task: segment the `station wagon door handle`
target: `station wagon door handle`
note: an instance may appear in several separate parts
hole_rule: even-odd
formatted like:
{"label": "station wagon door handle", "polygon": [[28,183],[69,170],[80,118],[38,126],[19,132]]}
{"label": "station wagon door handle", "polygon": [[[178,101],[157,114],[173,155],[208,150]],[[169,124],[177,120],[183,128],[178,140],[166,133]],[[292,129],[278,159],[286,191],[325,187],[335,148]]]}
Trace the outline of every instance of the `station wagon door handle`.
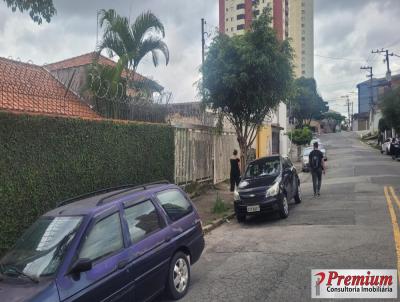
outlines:
{"label": "station wagon door handle", "polygon": [[122,269],[127,266],[128,262],[129,263],[128,259],[123,259],[125,260],[120,260],[122,261],[118,262],[117,268],[119,269]]}
{"label": "station wagon door handle", "polygon": [[176,228],[172,228],[172,231],[178,233],[179,234],[183,232],[183,229],[180,227]]}

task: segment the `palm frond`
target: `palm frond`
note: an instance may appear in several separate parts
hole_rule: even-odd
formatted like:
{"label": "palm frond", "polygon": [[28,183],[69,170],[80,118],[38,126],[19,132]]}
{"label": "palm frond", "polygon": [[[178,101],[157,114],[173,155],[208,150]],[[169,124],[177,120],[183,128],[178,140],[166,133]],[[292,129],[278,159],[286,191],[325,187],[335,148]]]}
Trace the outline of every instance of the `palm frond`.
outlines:
{"label": "palm frond", "polygon": [[152,13],[152,12],[148,11],[143,13],[138,16],[133,24],[132,23],[131,29],[136,45],[140,44],[145,38],[146,34],[152,31],[156,34],[161,34],[165,38],[165,30],[163,25],[159,19]]}
{"label": "palm frond", "polygon": [[169,51],[167,46],[162,40],[158,38],[150,37],[142,42],[139,47],[137,55],[134,59],[135,64],[135,68],[137,65],[142,59],[145,56],[150,52],[152,53],[154,66],[158,66],[158,52],[161,52],[164,56],[166,61],[166,65],[168,65],[169,61]]}

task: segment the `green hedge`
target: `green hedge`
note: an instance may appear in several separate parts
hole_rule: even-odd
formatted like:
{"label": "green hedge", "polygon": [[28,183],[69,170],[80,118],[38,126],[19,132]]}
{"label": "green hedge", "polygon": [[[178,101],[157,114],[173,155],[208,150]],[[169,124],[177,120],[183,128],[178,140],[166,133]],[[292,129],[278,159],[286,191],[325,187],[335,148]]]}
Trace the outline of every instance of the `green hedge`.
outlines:
{"label": "green hedge", "polygon": [[2,112],[0,118],[0,255],[13,244],[23,230],[41,215],[55,206],[58,201],[94,190],[124,184],[138,184],[163,179],[173,180],[174,162],[174,134],[172,128],[164,125],[128,123],[122,123],[51,117],[10,114]]}

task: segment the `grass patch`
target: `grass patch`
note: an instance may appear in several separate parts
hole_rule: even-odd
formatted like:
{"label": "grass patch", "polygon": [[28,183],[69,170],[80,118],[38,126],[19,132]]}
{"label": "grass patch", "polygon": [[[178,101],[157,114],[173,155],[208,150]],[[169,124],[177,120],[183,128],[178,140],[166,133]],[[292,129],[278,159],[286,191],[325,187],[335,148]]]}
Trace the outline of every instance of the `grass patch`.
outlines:
{"label": "grass patch", "polygon": [[223,199],[217,193],[217,195],[213,208],[213,213],[216,214],[221,214],[225,213],[228,209],[228,207],[225,203]]}

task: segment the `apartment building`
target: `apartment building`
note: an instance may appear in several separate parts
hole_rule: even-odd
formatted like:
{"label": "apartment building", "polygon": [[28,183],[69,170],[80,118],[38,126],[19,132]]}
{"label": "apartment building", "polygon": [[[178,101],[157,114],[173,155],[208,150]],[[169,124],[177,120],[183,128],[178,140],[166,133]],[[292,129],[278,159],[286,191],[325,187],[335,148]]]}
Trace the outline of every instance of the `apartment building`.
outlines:
{"label": "apartment building", "polygon": [[295,57],[294,61],[295,67],[295,77],[302,77],[310,78],[314,77],[314,4],[314,0],[288,0],[288,22],[289,36],[292,40],[291,44],[295,52]]}
{"label": "apartment building", "polygon": [[219,25],[220,31],[225,33],[230,36],[243,34],[245,30],[249,28],[253,19],[266,7],[270,7],[273,15],[273,27],[276,31],[278,37],[282,40],[290,37],[292,46],[295,52],[295,56],[294,60],[296,77],[314,77],[314,15],[314,0],[258,0],[258,4],[253,0],[219,0]]}
{"label": "apartment building", "polygon": [[271,7],[274,18],[273,21],[273,26],[276,30],[279,38],[284,39],[288,35],[287,26],[287,22],[285,22],[287,16],[288,0],[259,0],[257,5],[254,0],[219,0],[219,26],[220,30],[230,36],[243,34],[245,30],[249,28],[251,25],[253,18],[260,14],[261,11],[266,7]]}

